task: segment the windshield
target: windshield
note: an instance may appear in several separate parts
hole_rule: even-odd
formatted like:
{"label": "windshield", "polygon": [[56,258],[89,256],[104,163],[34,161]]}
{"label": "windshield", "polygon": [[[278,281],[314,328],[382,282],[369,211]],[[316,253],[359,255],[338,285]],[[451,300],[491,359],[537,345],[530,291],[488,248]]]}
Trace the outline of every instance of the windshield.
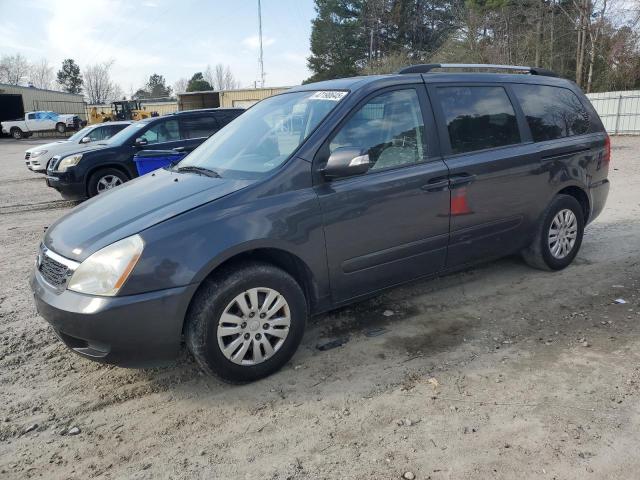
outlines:
{"label": "windshield", "polygon": [[177,168],[191,167],[212,170],[224,177],[228,176],[236,178],[257,178],[282,164],[294,152],[316,127],[347,93],[343,91],[304,91],[283,94],[263,100],[238,117],[206,141],[178,164]]}
{"label": "windshield", "polygon": [[88,135],[88,133],[95,127],[91,126],[86,126],[88,127],[83,128],[67,139],[67,141],[72,142],[78,143],[81,139]]}
{"label": "windshield", "polygon": [[107,144],[111,146],[117,146],[121,145],[132,137],[137,136],[138,132],[145,127],[146,127],[148,122],[138,121],[128,126],[104,142],[100,142],[100,144]]}

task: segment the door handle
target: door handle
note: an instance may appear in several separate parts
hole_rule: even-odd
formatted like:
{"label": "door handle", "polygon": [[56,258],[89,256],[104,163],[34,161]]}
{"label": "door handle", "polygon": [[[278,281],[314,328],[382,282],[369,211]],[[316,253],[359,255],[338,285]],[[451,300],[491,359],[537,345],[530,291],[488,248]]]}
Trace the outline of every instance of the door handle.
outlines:
{"label": "door handle", "polygon": [[449,183],[452,189],[461,186],[467,185],[471,183],[475,180],[476,175],[470,174],[462,174],[458,175],[450,176]]}
{"label": "door handle", "polygon": [[445,178],[441,180],[435,179],[435,181],[428,183],[427,184],[422,186],[421,189],[427,192],[436,192],[449,187],[449,180]]}

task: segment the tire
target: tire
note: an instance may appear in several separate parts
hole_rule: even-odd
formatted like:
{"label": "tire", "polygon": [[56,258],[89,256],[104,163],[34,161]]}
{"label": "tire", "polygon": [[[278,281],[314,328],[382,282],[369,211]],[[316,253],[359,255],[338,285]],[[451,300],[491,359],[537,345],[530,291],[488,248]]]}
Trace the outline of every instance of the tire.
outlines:
{"label": "tire", "polygon": [[105,168],[97,171],[91,175],[87,187],[87,193],[90,198],[122,184],[128,181],[128,177],[121,171],[114,168]]}
{"label": "tire", "polygon": [[[228,383],[243,384],[263,378],[276,372],[291,359],[302,339],[308,314],[306,299],[300,286],[288,273],[267,263],[240,263],[224,269],[204,282],[194,297],[186,319],[186,343],[196,361],[204,371]],[[264,318],[258,318],[262,309],[269,310],[269,305],[264,306],[273,290],[284,299],[288,308],[282,307]],[[245,299],[246,310],[257,316],[253,318],[243,314],[236,300],[239,296]],[[248,293],[260,289],[271,291],[261,291],[256,295],[257,309]],[[219,326],[237,332],[218,335]],[[278,298],[272,297],[272,308],[277,308]],[[258,357],[263,356],[264,360],[256,359],[255,351],[256,345],[259,351]],[[287,310],[289,314],[289,327],[285,328]],[[222,326],[223,312],[226,319],[232,319]],[[272,354],[267,350],[265,342],[271,344]],[[226,355],[222,350],[225,346],[229,349]]]}
{"label": "tire", "polygon": [[57,123],[55,129],[58,133],[62,134],[66,132],[66,125],[63,123]]}
{"label": "tire", "polygon": [[[521,252],[526,263],[535,268],[551,271],[563,269],[572,263],[578,252],[582,242],[584,230],[584,212],[581,205],[574,197],[567,195],[556,195],[543,214],[536,229],[535,237],[530,245]],[[566,249],[562,249],[562,241],[556,242],[551,241],[552,227],[556,232],[558,228],[566,233],[563,237],[562,232],[556,238],[566,238]],[[569,219],[563,230],[561,225],[563,221],[561,217],[554,224],[554,219],[562,213],[565,219]],[[571,215],[565,212],[571,212],[576,222],[571,221]],[[559,243],[559,251],[555,247]],[[570,242],[573,237],[573,243]]]}
{"label": "tire", "polygon": [[11,132],[12,137],[17,140],[24,138],[24,133],[20,128],[16,127],[15,127],[13,128],[12,128],[10,134]]}

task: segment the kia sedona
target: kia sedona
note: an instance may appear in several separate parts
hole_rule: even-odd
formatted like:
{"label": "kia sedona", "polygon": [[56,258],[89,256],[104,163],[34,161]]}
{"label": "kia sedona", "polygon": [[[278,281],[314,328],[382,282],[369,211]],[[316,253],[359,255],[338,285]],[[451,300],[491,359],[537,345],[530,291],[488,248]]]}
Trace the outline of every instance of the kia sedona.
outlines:
{"label": "kia sedona", "polygon": [[176,358],[183,341],[202,369],[232,383],[255,381],[278,370],[290,360],[301,341],[308,317],[369,297],[386,288],[420,278],[431,277],[518,252],[532,266],[552,272],[569,266],[579,251],[585,226],[601,213],[609,190],[610,141],[597,114],[578,86],[541,68],[439,64],[409,66],[395,74],[349,78],[302,85],[258,103],[176,164],[131,181],[75,208],[48,228],[41,243],[31,282],[37,308],[67,346],[84,357],[124,366],[153,365]]}
{"label": "kia sedona", "polygon": [[243,109],[231,108],[218,108],[182,111],[159,117],[153,117],[135,122],[105,142],[97,142],[94,148],[87,150],[78,150],[55,156],[49,161],[46,172],[47,185],[55,189],[66,199],[83,199],[92,197],[118,186],[138,176],[138,172],[134,160],[135,154],[145,150],[168,150],[175,149],[181,152],[190,152],[212,135],[243,112]]}

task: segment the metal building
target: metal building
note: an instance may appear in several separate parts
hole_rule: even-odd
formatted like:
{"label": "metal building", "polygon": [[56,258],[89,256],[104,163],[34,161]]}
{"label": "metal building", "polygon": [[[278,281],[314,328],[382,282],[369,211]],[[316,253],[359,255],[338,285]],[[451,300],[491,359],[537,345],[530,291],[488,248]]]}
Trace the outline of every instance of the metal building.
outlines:
{"label": "metal building", "polygon": [[177,95],[178,99],[178,111],[186,110],[208,108],[229,108],[234,107],[247,108],[261,100],[276,94],[281,93],[289,89],[291,87],[275,87],[271,88],[259,88],[217,91],[208,91],[186,92]]}
{"label": "metal building", "polygon": [[78,115],[83,120],[87,119],[84,97],[80,94],[72,94],[64,92],[4,84],[0,84],[0,121],[13,120],[23,118],[25,113],[31,111],[53,111],[57,113]]}

